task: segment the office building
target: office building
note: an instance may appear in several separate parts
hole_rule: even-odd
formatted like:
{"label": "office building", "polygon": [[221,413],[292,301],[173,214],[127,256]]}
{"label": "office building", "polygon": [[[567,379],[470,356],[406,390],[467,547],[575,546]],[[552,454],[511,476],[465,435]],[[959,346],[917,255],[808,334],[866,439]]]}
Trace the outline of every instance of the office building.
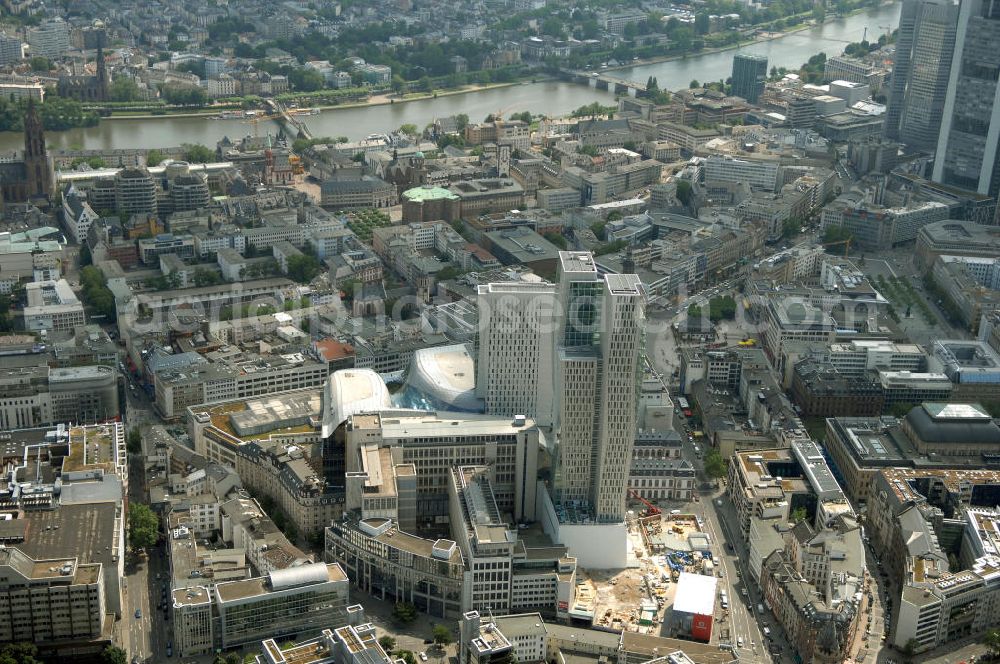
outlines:
{"label": "office building", "polygon": [[437,617],[454,617],[474,607],[507,613],[512,610],[535,610],[551,616],[566,618],[574,595],[576,561],[567,555],[566,548],[552,544],[537,525],[512,528],[503,517],[493,489],[492,469],[482,465],[451,465],[448,474],[449,539],[421,516],[419,527],[424,531],[430,526],[426,539],[417,534],[417,485],[424,482],[423,476],[435,479],[426,462],[394,464],[395,449],[368,442],[358,450],[358,471],[348,471],[345,516],[326,529],[326,559],[342,565],[358,588],[382,599],[394,598],[411,602],[420,610]]}
{"label": "office building", "polygon": [[995,497],[1000,489],[1000,476],[996,471],[976,467],[967,469],[934,469],[884,468],[875,477],[868,512],[868,531],[872,546],[888,573],[901,582],[892,598],[897,608],[890,640],[896,648],[922,652],[957,641],[977,639],[997,625],[996,603],[1000,600],[1000,560],[997,556],[998,516]]}
{"label": "office building", "polygon": [[554,501],[561,504],[585,505],[597,522],[616,523],[623,521],[625,505],[624,496],[635,433],[637,361],[641,336],[642,297],[638,278],[633,275],[599,275],[592,256],[586,253],[561,252],[559,288],[563,317],[560,325],[556,361],[557,420],[559,433]]}
{"label": "office building", "polygon": [[541,426],[550,426],[554,420],[553,351],[555,344],[554,332],[548,324],[556,298],[556,286],[546,283],[513,282],[485,284],[478,287],[479,355],[476,365],[476,393],[485,402],[485,413],[502,416],[524,415],[534,417]]}
{"label": "office building", "polygon": [[9,430],[36,427],[71,422],[91,422],[109,420],[119,414],[118,375],[112,366],[93,365],[59,368],[40,365],[0,369],[0,429]]}
{"label": "office building", "polygon": [[[498,332],[487,332],[486,343],[480,343],[479,385],[501,380],[506,384],[486,395],[487,409],[536,408],[521,415],[537,416],[549,401],[541,369],[551,366],[555,376],[554,414],[559,436],[553,497],[556,504],[574,505],[575,510],[563,513],[564,518],[592,519],[599,523],[621,523],[624,517],[626,487],[635,436],[638,355],[641,338],[642,296],[638,278],[633,275],[600,275],[591,253],[560,251],[558,286],[494,284],[479,290],[484,314],[498,324]],[[526,376],[537,372],[539,384],[508,385],[503,376]],[[526,312],[517,313],[519,302],[532,303]]]}
{"label": "office building", "polygon": [[932,150],[938,145],[938,135],[945,112],[945,105],[956,42],[959,16],[959,3],[952,0],[907,0],[902,4],[896,48],[896,54],[883,133],[889,138],[900,141],[915,149]]}
{"label": "office building", "polygon": [[114,177],[116,209],[119,213],[132,214],[157,214],[157,188],[154,179],[147,170],[138,168],[125,168],[118,172]]}
{"label": "office building", "polygon": [[995,102],[998,81],[995,73],[1000,65],[1000,50],[997,45],[1000,34],[1000,11],[990,2],[972,0],[961,3],[957,27],[960,38],[955,47],[950,67],[951,73],[944,104],[933,174],[934,181],[947,185],[995,197],[1000,191],[997,132],[1000,128],[1000,109]]}
{"label": "office building", "polygon": [[[334,409],[351,413],[342,420],[344,426],[335,428],[333,438],[343,440],[344,467],[348,473],[361,471],[359,449],[366,443],[374,441],[381,447],[392,448],[394,464],[413,464],[420,482],[416,490],[418,528],[430,525],[450,513],[448,491],[451,467],[463,464],[489,466],[491,487],[502,512],[512,514],[518,522],[535,520],[535,496],[539,442],[543,435],[531,419],[505,418],[480,415],[415,411],[393,411],[371,391],[371,399],[364,399],[352,390],[350,394],[358,400],[357,405],[333,404]],[[354,382],[354,389],[372,389]],[[352,370],[335,374],[359,372]],[[338,400],[336,396],[326,402]]]}
{"label": "office building", "polygon": [[61,642],[65,644],[75,641],[84,646],[89,642],[99,642],[104,632],[104,621],[106,617],[103,571],[100,563],[85,564],[74,557],[66,558],[34,559],[17,548],[0,545],[0,643],[18,642],[37,643],[46,650]]}
{"label": "office building", "polygon": [[0,66],[5,66],[13,64],[23,59],[23,44],[20,38],[0,33]]}
{"label": "office building", "polygon": [[348,606],[349,581],[343,570],[337,564],[307,563],[296,567],[272,571],[265,576],[216,584],[212,587],[202,586],[174,589],[171,595],[174,618],[173,633],[179,656],[198,655],[240,647],[270,638],[280,638],[320,630],[331,622],[346,621],[349,615],[363,611],[360,607]]}
{"label": "office building", "polygon": [[779,179],[781,172],[780,161],[772,157],[739,158],[728,155],[711,155],[704,159],[703,170],[705,183],[744,182],[754,189],[759,189],[767,191],[774,191],[779,188]]}
{"label": "office building", "polygon": [[995,258],[1000,256],[1000,232],[997,228],[967,221],[949,219],[924,225],[917,233],[916,254],[917,263],[927,271],[933,266],[937,258],[943,255]]}
{"label": "office building", "polygon": [[84,307],[65,279],[54,281],[30,282],[26,287],[27,305],[22,312],[26,331],[72,331],[75,327],[85,325]]}
{"label": "office building", "polygon": [[69,35],[69,25],[59,17],[42,21],[37,27],[29,29],[27,37],[31,56],[40,56],[50,59],[60,59],[70,48]]}
{"label": "office building", "polygon": [[394,664],[400,660],[387,653],[378,642],[376,627],[369,623],[363,623],[364,618],[363,611],[351,616],[352,622],[335,629],[324,629],[319,636],[293,644],[284,644],[280,647],[275,639],[268,639],[262,642],[262,654],[257,656],[255,664]]}
{"label": "office building", "polygon": [[738,54],[733,57],[732,74],[732,95],[742,98],[753,104],[757,103],[763,91],[767,76],[767,69],[768,61],[766,56],[747,54]]}

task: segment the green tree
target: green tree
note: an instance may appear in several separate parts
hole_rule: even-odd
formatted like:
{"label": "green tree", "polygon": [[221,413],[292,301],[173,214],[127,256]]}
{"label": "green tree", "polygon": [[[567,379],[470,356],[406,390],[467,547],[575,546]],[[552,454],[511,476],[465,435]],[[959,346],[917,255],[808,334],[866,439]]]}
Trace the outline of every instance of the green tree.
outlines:
{"label": "green tree", "polygon": [[781,237],[784,239],[789,239],[798,234],[802,226],[802,221],[797,218],[793,217],[783,221]]}
{"label": "green tree", "polygon": [[906,402],[900,402],[892,405],[889,410],[890,415],[899,418],[904,417],[914,408],[915,404]]}
{"label": "green tree", "polygon": [[140,92],[138,86],[134,80],[126,76],[117,76],[113,81],[110,87],[109,92],[112,101],[119,102],[132,102],[140,99]]}
{"label": "green tree", "polygon": [[543,233],[543,237],[554,245],[562,250],[566,250],[568,247],[568,243],[565,237],[559,233],[554,231]]}
{"label": "green tree", "polygon": [[839,242],[842,242],[853,239],[853,234],[842,226],[828,226],[824,231],[822,239],[822,244],[831,244]]}
{"label": "green tree", "polygon": [[690,181],[686,180],[678,180],[676,186],[676,197],[683,205],[688,206],[693,198],[693,190]]}
{"label": "green tree", "polygon": [[128,664],[128,658],[126,652],[120,647],[110,645],[105,647],[101,654],[101,664]]}
{"label": "green tree", "polygon": [[142,450],[142,437],[140,429],[137,425],[129,431],[127,438],[127,452],[133,454],[139,454]]}
{"label": "green tree", "polygon": [[461,133],[464,131],[469,122],[469,117],[466,113],[461,113],[454,116],[457,131]]}
{"label": "green tree", "polygon": [[797,523],[803,521],[807,518],[807,511],[804,506],[800,506],[793,510],[790,515],[790,522]]}
{"label": "green tree", "polygon": [[146,165],[150,167],[157,166],[163,161],[164,157],[161,151],[157,149],[152,149],[147,152],[146,161]]}
{"label": "green tree", "polygon": [[32,643],[24,642],[0,645],[0,664],[43,664],[38,657],[38,648]]}
{"label": "green tree", "polygon": [[378,642],[385,652],[390,653],[395,649],[396,645],[396,639],[389,635],[384,635],[378,639]]}
{"label": "green tree", "polygon": [[700,88],[701,86],[700,82],[696,79],[692,79],[689,83],[689,89],[693,89]]}
{"label": "green tree", "polygon": [[409,624],[415,621],[417,617],[417,609],[412,603],[406,602],[397,602],[394,606],[392,614],[393,620],[401,624]]}
{"label": "green tree", "polygon": [[230,653],[226,655],[226,664],[242,664],[244,658],[238,653]]}
{"label": "green tree", "polygon": [[128,524],[129,528],[129,542],[134,550],[139,550],[149,548],[155,545],[158,538],[158,519],[149,506],[141,503],[132,503],[129,508]]}
{"label": "green tree", "polygon": [[324,89],[325,81],[322,74],[317,71],[311,69],[299,68],[291,71],[288,75],[288,82],[294,90],[304,92],[310,92]]}
{"label": "green tree", "polygon": [[92,308],[97,316],[105,317],[110,322],[116,318],[115,298],[106,284],[106,280],[102,272],[94,266],[90,265],[80,269],[80,281],[82,289],[82,298],[85,304]]}
{"label": "green tree", "polygon": [[417,136],[419,132],[417,126],[411,123],[405,123],[399,127],[399,132],[406,135],[411,136]]}
{"label": "green tree", "polygon": [[37,72],[49,72],[52,68],[52,63],[48,58],[41,56],[35,56],[30,58],[29,63],[31,70]]}
{"label": "green tree", "polygon": [[699,12],[695,17],[694,28],[695,26],[695,32],[699,35],[707,35],[710,29],[710,20],[707,12]]}
{"label": "green tree", "polygon": [[444,646],[450,644],[453,640],[451,631],[445,625],[439,624],[435,624],[432,629],[433,640],[435,644]]}
{"label": "green tree", "polygon": [[404,660],[405,664],[416,664],[416,658],[411,650],[395,650],[393,655]]}
{"label": "green tree", "polygon": [[192,85],[173,83],[175,84],[165,84],[160,89],[161,97],[169,104],[183,106],[204,106],[209,101],[206,92],[200,88]]}
{"label": "green tree", "polygon": [[194,283],[196,287],[201,287],[215,285],[222,282],[222,278],[220,274],[213,270],[202,267],[196,267],[194,274]]}
{"label": "green tree", "polygon": [[313,256],[306,254],[290,256],[287,261],[288,273],[288,277],[293,280],[303,284],[309,283],[320,272],[320,265],[318,260]]}
{"label": "green tree", "polygon": [[710,448],[706,453],[704,459],[704,468],[705,472],[710,478],[717,479],[725,476],[727,471],[726,463],[719,451],[714,448]]}
{"label": "green tree", "polygon": [[990,629],[984,636],[983,642],[993,657],[997,657],[1000,656],[1000,629]]}
{"label": "green tree", "polygon": [[209,148],[203,145],[186,143],[181,146],[184,148],[184,160],[193,163],[207,163],[211,161],[215,158],[215,152]]}

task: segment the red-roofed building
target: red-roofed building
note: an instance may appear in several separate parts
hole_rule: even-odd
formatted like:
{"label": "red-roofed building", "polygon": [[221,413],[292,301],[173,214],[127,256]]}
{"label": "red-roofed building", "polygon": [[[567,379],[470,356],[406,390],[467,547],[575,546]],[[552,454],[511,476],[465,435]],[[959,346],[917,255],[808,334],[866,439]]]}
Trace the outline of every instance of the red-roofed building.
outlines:
{"label": "red-roofed building", "polygon": [[355,351],[352,345],[340,342],[332,338],[325,338],[313,342],[312,349],[318,359],[327,363],[328,368],[328,372],[332,374],[335,370],[351,368],[354,367]]}

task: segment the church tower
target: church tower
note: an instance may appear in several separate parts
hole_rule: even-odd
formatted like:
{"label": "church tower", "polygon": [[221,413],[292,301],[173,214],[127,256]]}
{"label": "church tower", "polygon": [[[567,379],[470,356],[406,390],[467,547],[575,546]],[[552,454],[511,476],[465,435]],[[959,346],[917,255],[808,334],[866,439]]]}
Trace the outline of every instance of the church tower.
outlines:
{"label": "church tower", "polygon": [[97,101],[107,101],[109,97],[109,83],[107,79],[107,70],[104,57],[103,48],[103,38],[97,48],[96,59],[96,76],[97,88],[96,93]]}
{"label": "church tower", "polygon": [[25,148],[23,157],[27,178],[28,189],[27,193],[29,198],[36,197],[43,197],[48,198],[52,195],[53,177],[49,164],[42,122],[33,99],[29,100],[27,112],[24,119]]}

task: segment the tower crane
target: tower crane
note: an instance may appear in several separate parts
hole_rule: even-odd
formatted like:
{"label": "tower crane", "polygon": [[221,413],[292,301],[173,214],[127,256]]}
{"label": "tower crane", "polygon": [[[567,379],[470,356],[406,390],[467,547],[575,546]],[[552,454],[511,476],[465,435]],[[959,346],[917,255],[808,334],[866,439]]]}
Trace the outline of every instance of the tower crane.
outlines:
{"label": "tower crane", "polygon": [[820,244],[825,247],[829,247],[841,245],[845,245],[844,254],[844,258],[847,258],[849,254],[849,249],[852,242],[854,238],[848,238],[844,240],[829,242],[825,242]]}

